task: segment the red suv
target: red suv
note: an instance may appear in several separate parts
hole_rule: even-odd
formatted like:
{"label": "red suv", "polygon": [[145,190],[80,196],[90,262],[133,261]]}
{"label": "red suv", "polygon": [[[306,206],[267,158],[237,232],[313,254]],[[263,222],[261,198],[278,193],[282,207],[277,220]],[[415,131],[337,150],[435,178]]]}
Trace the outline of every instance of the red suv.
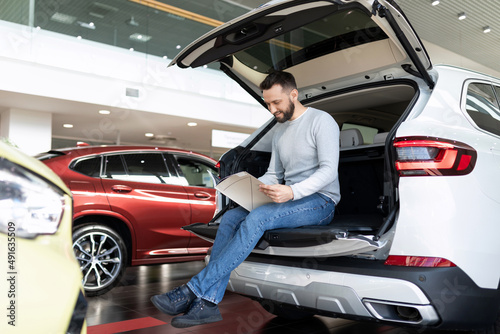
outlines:
{"label": "red suv", "polygon": [[216,194],[214,187],[218,172],[215,160],[203,155],[183,150],[155,147],[121,146],[93,147],[83,147],[55,150],[36,156],[58,174],[71,190],[74,198],[73,248],[83,274],[83,283],[88,296],[103,294],[118,284],[126,266],[200,260],[204,258],[211,244],[180,228],[195,222],[209,222],[214,215],[216,208],[215,200]]}

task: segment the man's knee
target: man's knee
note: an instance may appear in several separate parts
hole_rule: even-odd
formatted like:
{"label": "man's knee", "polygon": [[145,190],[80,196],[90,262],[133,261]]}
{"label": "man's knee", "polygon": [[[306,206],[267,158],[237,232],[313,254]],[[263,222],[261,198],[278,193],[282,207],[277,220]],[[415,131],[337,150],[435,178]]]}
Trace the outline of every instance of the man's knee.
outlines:
{"label": "man's knee", "polygon": [[249,212],[239,207],[237,207],[237,208],[229,210],[222,216],[219,228],[222,226],[226,227],[233,227],[240,224],[241,221],[245,219]]}

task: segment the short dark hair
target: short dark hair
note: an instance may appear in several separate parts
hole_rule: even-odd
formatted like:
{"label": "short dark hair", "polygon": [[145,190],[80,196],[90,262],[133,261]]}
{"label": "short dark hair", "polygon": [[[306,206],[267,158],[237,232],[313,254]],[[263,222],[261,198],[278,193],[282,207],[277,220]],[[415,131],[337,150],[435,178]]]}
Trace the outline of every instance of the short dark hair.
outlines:
{"label": "short dark hair", "polygon": [[293,89],[297,89],[296,81],[293,75],[287,72],[281,71],[274,71],[269,74],[259,86],[262,91],[267,90],[277,84],[281,86],[284,90],[288,91],[292,91]]}

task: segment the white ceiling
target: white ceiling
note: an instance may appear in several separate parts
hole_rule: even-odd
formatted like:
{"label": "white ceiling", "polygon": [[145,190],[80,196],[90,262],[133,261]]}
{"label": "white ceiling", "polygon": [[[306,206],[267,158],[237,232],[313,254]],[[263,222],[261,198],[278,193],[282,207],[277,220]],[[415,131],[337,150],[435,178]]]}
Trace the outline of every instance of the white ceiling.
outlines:
{"label": "white ceiling", "polygon": [[[118,141],[123,144],[147,144],[179,147],[208,154],[217,157],[227,149],[221,148],[211,148],[210,141],[212,129],[251,133],[252,129],[241,127],[233,127],[226,124],[210,122],[200,120],[197,127],[187,127],[186,123],[190,120],[179,117],[137,111],[123,110],[95,105],[13,93],[0,90],[0,109],[17,108],[53,113],[53,137],[81,140],[92,140],[112,143]],[[500,0],[442,0],[438,6],[432,6],[430,0],[398,0],[397,2],[404,11],[414,28],[422,39],[460,54],[496,71],[500,72],[500,19]],[[145,137],[143,133],[157,131],[154,124],[164,124],[169,123],[170,133],[164,134],[173,138],[162,141],[152,141]],[[81,128],[94,129],[98,123],[103,131],[74,134],[74,130],[62,128],[62,123],[78,123]],[[244,4],[251,8],[263,1],[259,0],[225,0],[240,5]],[[104,108],[112,111],[111,115],[101,116],[95,111]],[[458,17],[459,12],[465,12],[468,18],[459,22]],[[486,34],[481,31],[484,26],[490,26],[492,31]],[[142,135],[130,136],[132,132]],[[130,131],[139,127],[141,131]],[[106,122],[106,117],[114,121]]]}
{"label": "white ceiling", "polygon": [[[500,73],[500,1],[496,0],[441,0],[438,6],[431,6],[431,0],[395,0],[403,10],[414,29],[423,41],[425,40],[461,55]],[[468,17],[464,20],[458,20],[458,15],[462,11]],[[493,30],[488,33],[483,33],[483,27],[488,26]]]}

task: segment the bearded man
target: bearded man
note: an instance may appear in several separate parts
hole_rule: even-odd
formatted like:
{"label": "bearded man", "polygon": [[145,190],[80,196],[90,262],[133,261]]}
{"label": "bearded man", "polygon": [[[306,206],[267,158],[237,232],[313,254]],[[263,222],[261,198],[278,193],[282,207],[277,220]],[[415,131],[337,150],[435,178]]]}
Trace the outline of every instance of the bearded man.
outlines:
{"label": "bearded man", "polygon": [[230,210],[222,216],[208,265],[187,283],[168,292],[151,298],[154,305],[163,312],[171,315],[184,314],[173,318],[171,324],[175,327],[188,327],[223,320],[217,305],[222,299],[232,271],[247,258],[266,230],[314,225],[328,225],[333,218],[335,207],[340,199],[338,175],[339,143],[339,127],[333,118],[324,111],[303,106],[298,99],[299,95],[294,77],[290,73],[277,71],[268,75],[260,85],[265,103],[277,121],[275,133],[273,137],[271,159],[267,172],[258,179],[264,183],[259,189],[274,201],[259,207],[250,212],[240,207]]}

